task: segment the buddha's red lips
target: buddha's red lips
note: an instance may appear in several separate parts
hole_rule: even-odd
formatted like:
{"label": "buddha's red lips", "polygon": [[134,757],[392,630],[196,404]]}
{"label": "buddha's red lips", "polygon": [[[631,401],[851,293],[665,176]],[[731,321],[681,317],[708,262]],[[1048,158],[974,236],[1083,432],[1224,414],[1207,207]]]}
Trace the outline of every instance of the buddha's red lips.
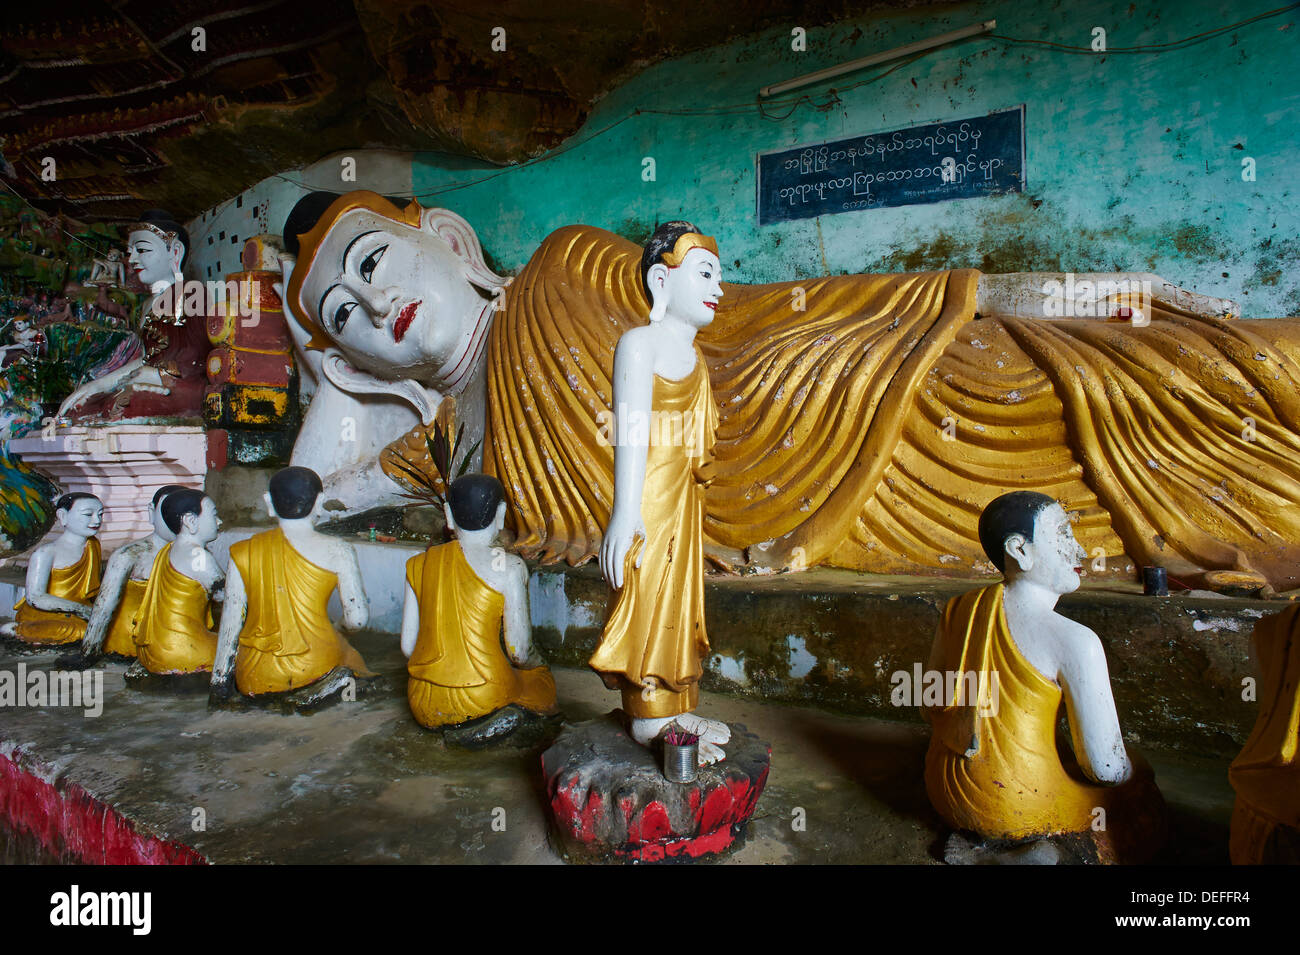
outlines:
{"label": "buddha's red lips", "polygon": [[403,307],[393,325],[392,333],[395,342],[400,343],[413,320],[421,301],[409,303]]}

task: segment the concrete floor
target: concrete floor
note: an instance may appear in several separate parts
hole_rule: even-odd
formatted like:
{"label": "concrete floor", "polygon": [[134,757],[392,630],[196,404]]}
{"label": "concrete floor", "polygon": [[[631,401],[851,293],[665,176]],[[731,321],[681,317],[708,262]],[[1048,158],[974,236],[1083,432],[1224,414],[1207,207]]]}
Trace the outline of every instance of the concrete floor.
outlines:
{"label": "concrete floor", "polygon": [[[46,778],[75,782],[150,832],[189,844],[214,863],[561,863],[547,835],[539,750],[505,746],[478,754],[451,749],[412,721],[405,703],[403,661],[393,636],[365,633],[355,642],[372,666],[394,678],[393,691],[305,716],[262,712],[208,712],[205,695],[159,695],[125,687],[121,663],[105,667],[103,716],[91,719],[69,708],[0,709],[0,751]],[[703,703],[708,714],[744,724],[772,744],[772,772],[745,840],[724,860],[731,863],[824,863],[935,864],[942,827],[923,793],[922,770],[927,728],[710,693]],[[1233,795],[1226,778],[1227,761],[1146,750],[1173,813],[1174,840],[1159,861],[1177,864],[1226,864],[1228,825]],[[588,719],[610,710],[617,701],[588,670],[556,669],[560,701],[570,721]],[[22,657],[0,652],[0,669],[54,667],[55,654]],[[0,834],[0,859],[31,859],[22,835]],[[207,828],[194,832],[195,809],[203,810]]]}

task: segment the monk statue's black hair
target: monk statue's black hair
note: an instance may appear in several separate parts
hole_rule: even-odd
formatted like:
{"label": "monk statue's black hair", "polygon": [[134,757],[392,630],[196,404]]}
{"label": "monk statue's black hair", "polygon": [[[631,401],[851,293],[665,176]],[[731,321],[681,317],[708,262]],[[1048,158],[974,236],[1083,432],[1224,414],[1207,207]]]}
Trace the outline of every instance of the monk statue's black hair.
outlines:
{"label": "monk statue's black hair", "polygon": [[1054,499],[1042,493],[1029,491],[1016,491],[1004,494],[994,499],[983,510],[978,521],[978,535],[982,546],[989,559],[999,571],[1005,572],[1005,542],[1010,537],[1019,533],[1028,543],[1033,541],[1035,520],[1040,512],[1054,503]]}
{"label": "monk statue's black hair", "polygon": [[173,492],[188,489],[183,485],[169,484],[161,487],[156,491],[153,497],[152,502],[155,509],[159,506],[161,500]]}
{"label": "monk statue's black hair", "polygon": [[201,511],[201,506],[205,495],[201,491],[186,488],[169,494],[164,498],[161,506],[164,523],[173,533],[179,534],[181,530],[183,517],[188,514],[198,515]]}
{"label": "monk statue's black hair", "polygon": [[481,474],[467,474],[452,482],[447,494],[447,499],[454,521],[459,528],[469,531],[479,530],[489,526],[494,522],[499,504],[504,500],[504,491],[500,482],[494,477]]}
{"label": "monk statue's black hair", "polygon": [[55,512],[67,510],[77,501],[83,499],[90,499],[102,503],[96,495],[88,492],[70,492],[59,497],[56,502],[55,507]]}
{"label": "monk statue's black hair", "polygon": [[322,490],[322,481],[315,471],[302,467],[293,466],[280,469],[269,481],[269,491],[273,508],[279,518],[294,519],[309,516]]}
{"label": "monk statue's black hair", "polygon": [[651,266],[662,261],[664,255],[671,252],[682,235],[700,231],[691,223],[684,220],[673,220],[659,225],[644,246],[640,267],[641,283],[648,302],[654,303],[648,281],[648,273]]}

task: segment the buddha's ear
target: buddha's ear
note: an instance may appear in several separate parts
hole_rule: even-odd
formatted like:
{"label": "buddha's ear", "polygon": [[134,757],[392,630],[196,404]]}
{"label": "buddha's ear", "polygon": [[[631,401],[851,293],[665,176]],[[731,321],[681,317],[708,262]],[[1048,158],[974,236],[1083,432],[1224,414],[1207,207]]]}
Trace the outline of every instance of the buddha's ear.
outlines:
{"label": "buddha's ear", "polygon": [[1004,543],[1004,553],[1015,562],[1021,572],[1027,572],[1032,569],[1034,562],[1032,553],[1029,549],[1027,539],[1021,534],[1012,534],[1007,537]]}
{"label": "buddha's ear", "polygon": [[444,515],[447,527],[451,532],[456,533],[458,529],[455,523],[449,503],[444,501],[443,507],[444,511]]}
{"label": "buddha's ear", "polygon": [[464,218],[446,209],[430,208],[422,212],[422,227],[436,235],[448,244],[456,255],[465,263],[467,278],[473,284],[492,295],[509,284],[510,279],[495,273],[487,267],[481,245],[474,229]]}
{"label": "buddha's ear", "polygon": [[269,517],[273,518],[277,517],[272,501],[271,496],[269,491],[263,493],[263,499],[267,509],[267,513]]}
{"label": "buddha's ear", "polygon": [[185,247],[178,237],[171,240],[167,247],[168,254],[171,260],[174,273],[181,273],[181,263],[185,254]]}
{"label": "buddha's ear", "polygon": [[334,386],[347,393],[355,395],[375,394],[390,397],[396,396],[404,399],[414,406],[426,426],[433,422],[441,396],[412,379],[404,379],[392,381],[382,379],[352,366],[337,348],[327,348],[321,366],[324,375]]}
{"label": "buddha's ear", "polygon": [[504,528],[507,510],[507,502],[503,500],[498,505],[494,521],[494,527],[499,532]]}
{"label": "buddha's ear", "polygon": [[663,263],[655,263],[647,270],[646,283],[649,287],[652,304],[649,318],[652,322],[660,320],[665,316],[667,303],[666,286],[669,270],[667,265]]}

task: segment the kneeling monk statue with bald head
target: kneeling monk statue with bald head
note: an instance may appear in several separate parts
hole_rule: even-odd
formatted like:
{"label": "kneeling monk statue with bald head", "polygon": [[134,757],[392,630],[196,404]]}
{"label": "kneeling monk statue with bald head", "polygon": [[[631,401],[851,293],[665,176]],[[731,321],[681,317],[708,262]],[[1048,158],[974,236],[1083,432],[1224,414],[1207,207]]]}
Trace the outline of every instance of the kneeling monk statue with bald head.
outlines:
{"label": "kneeling monk statue with bald head", "polygon": [[[946,605],[930,658],[930,669],[945,674],[944,685],[961,689],[923,712],[933,728],[925,769],[926,790],[936,810],[958,833],[948,841],[947,862],[1067,862],[1143,862],[1162,844],[1166,810],[1149,765],[1123,742],[1101,641],[1092,630],[1054,611],[1060,596],[1079,588],[1078,567],[1086,556],[1074,536],[1069,517],[1059,503],[1041,493],[1020,491],[996,497],[981,513],[978,534],[990,560],[1004,573],[1004,582],[956,597]],[[1064,699],[1073,747],[1056,739],[1057,716]]]}

